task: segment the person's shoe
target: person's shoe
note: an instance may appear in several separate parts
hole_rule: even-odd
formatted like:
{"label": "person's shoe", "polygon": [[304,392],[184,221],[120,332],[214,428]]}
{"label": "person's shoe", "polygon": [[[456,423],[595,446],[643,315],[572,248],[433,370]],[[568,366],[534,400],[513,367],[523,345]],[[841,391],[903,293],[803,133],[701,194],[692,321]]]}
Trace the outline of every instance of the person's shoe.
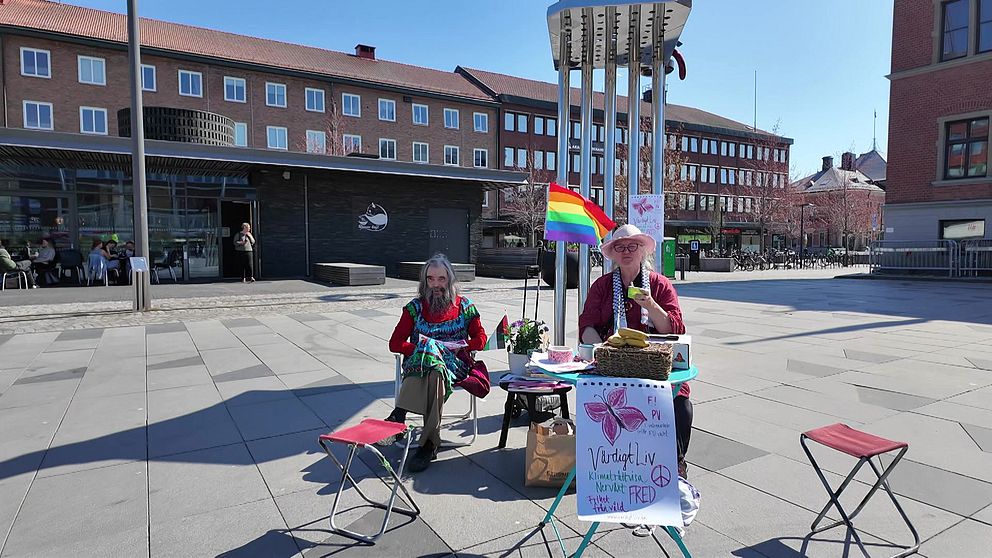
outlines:
{"label": "person's shoe", "polygon": [[255,277],[254,279],[253,277],[249,279],[250,284],[255,282]]}
{"label": "person's shoe", "polygon": [[678,457],[678,475],[684,479],[688,480],[687,471],[687,464],[683,456]]}
{"label": "person's shoe", "polygon": [[408,471],[412,473],[418,473],[426,470],[429,466],[431,461],[435,459],[437,453],[437,449],[432,442],[428,440],[424,445],[420,446],[415,454],[410,460],[407,465]]}
{"label": "person's shoe", "polygon": [[[386,438],[374,444],[380,447],[387,447],[391,446],[397,442],[404,439],[406,435],[406,430],[400,433]],[[383,420],[405,424],[405,417],[403,418],[398,417],[395,412]]]}

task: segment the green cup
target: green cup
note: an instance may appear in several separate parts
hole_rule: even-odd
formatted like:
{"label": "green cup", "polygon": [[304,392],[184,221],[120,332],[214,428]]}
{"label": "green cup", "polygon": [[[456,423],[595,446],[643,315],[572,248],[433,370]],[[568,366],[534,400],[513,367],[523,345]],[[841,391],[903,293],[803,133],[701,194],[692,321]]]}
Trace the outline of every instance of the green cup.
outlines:
{"label": "green cup", "polygon": [[650,296],[650,292],[648,290],[634,286],[629,286],[627,290],[627,296],[632,299],[636,297],[637,295],[642,294],[646,296]]}

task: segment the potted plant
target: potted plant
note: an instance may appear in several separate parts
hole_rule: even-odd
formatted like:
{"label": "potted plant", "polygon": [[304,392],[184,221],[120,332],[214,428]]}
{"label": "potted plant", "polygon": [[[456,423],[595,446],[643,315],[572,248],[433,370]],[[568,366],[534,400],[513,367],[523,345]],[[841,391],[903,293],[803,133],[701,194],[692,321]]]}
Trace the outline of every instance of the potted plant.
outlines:
{"label": "potted plant", "polygon": [[509,327],[509,335],[507,344],[509,368],[511,373],[521,375],[525,373],[525,368],[533,352],[543,350],[547,344],[546,334],[548,329],[544,322],[531,320],[527,318],[513,322]]}

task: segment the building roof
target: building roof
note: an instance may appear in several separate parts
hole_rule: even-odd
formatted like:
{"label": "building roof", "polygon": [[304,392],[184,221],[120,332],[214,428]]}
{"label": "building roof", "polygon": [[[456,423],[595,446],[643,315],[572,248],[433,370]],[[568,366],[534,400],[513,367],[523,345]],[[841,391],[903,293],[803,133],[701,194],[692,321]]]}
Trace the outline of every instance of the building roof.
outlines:
{"label": "building roof", "polygon": [[874,182],[883,182],[886,178],[887,162],[877,150],[874,149],[859,156],[853,163],[854,168],[863,173]]}
{"label": "building roof", "polygon": [[853,189],[871,191],[884,192],[883,189],[872,183],[871,179],[859,170],[848,171],[835,167],[831,167],[794,182],[792,186],[803,193],[817,193],[842,190],[846,187],[849,190]]}
{"label": "building roof", "polygon": [[[472,84],[460,74],[377,59],[360,58],[351,54],[151,19],[141,18],[142,46],[163,51],[197,55],[213,59],[255,64],[267,67],[405,88],[481,101],[493,101],[490,97]],[[43,0],[4,0],[0,5],[0,27],[38,31],[125,44],[127,40],[127,19],[125,15]]]}
{"label": "building roof", "polygon": [[[512,97],[525,98],[557,104],[558,94],[558,84],[528,79],[477,69],[459,66],[456,70],[472,78],[492,95],[498,97]],[[755,133],[772,136],[776,134],[759,129],[756,132],[752,126],[695,108],[675,104],[666,103],[666,120],[750,133]],[[628,96],[617,95],[617,111],[626,115],[628,108]],[[581,101],[581,90],[573,87],[570,90],[570,102],[577,107]],[[602,92],[594,92],[595,106],[603,106],[606,95]],[[650,114],[651,104],[641,101],[641,116]]]}

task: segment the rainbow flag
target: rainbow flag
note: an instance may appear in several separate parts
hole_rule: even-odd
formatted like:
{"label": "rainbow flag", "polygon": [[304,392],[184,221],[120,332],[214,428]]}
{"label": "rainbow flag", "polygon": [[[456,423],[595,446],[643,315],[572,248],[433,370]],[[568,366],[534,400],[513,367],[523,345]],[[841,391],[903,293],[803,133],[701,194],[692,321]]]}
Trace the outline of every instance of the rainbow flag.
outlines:
{"label": "rainbow flag", "polygon": [[597,204],[570,190],[552,182],[549,187],[544,239],[551,240],[582,243],[597,246],[602,240],[616,225]]}

